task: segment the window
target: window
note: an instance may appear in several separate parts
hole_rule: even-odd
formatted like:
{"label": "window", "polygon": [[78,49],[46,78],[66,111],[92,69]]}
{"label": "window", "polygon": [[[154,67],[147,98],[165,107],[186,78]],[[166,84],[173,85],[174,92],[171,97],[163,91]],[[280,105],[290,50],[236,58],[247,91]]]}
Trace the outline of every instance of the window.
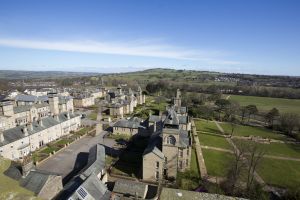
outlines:
{"label": "window", "polygon": [[176,140],[174,136],[170,135],[167,137],[167,144],[175,145],[176,144]]}
{"label": "window", "polygon": [[182,169],[183,169],[183,162],[181,161],[179,161],[179,168]]}
{"label": "window", "polygon": [[156,165],[156,169],[160,168],[159,167],[159,162],[157,160]]}
{"label": "window", "polygon": [[155,178],[158,179],[159,179],[159,172],[157,170],[155,173]]}
{"label": "window", "polygon": [[181,149],[179,149],[179,157],[181,157],[182,159],[183,155],[183,150]]}

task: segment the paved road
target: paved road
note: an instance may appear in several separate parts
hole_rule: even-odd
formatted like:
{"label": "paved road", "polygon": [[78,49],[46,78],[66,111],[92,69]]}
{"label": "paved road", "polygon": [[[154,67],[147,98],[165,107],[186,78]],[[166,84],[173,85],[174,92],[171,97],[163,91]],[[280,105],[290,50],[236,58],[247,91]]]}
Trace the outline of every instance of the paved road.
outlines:
{"label": "paved road", "polygon": [[[64,179],[69,173],[73,171],[74,167],[77,169],[82,168],[86,163],[89,150],[91,147],[98,143],[102,144],[103,140],[104,131],[97,136],[96,137],[86,136],[75,142],[70,145],[63,150],[59,152],[37,166],[37,169],[48,171],[54,173],[61,174]],[[75,163],[76,161],[76,165],[75,167]]]}

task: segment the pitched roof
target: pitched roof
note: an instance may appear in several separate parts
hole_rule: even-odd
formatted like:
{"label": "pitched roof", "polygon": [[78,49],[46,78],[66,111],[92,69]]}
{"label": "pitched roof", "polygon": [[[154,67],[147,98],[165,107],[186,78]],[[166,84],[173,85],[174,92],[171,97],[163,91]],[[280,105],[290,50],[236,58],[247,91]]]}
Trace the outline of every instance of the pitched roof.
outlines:
{"label": "pitched roof", "polygon": [[98,144],[90,148],[89,152],[88,163],[86,167],[83,170],[82,174],[87,177],[91,175],[93,173],[97,175],[105,169],[105,148],[103,145],[99,144]]}
{"label": "pitched roof", "polygon": [[20,184],[23,187],[34,192],[35,194],[39,194],[40,190],[41,191],[48,180],[60,175],[58,175],[49,173],[49,172],[42,171],[38,170],[40,171],[32,171],[23,179],[21,179]]}
{"label": "pitched roof", "polygon": [[148,187],[148,185],[144,183],[140,182],[133,181],[122,179],[118,179],[115,183],[113,190],[114,193],[117,193],[122,194],[128,196],[128,195],[132,196],[136,196],[139,198],[144,198],[146,193],[147,193]]}
{"label": "pitched roof", "polygon": [[132,128],[136,129],[143,126],[140,125],[140,124],[142,120],[139,118],[135,117],[128,120],[124,119],[122,119],[117,121],[113,126],[114,127],[130,128]]}
{"label": "pitched roof", "polygon": [[74,192],[73,193],[70,197],[70,198],[77,199],[83,199],[83,196],[88,197],[90,197],[86,199],[105,200],[109,200],[111,192],[110,192],[101,180],[99,180],[95,174],[91,174],[88,178],[84,180],[84,182],[76,187]]}
{"label": "pitched roof", "polygon": [[[60,123],[68,120],[68,118],[66,115],[66,113],[62,113],[58,115],[59,121],[52,117],[49,117],[41,119],[42,123],[42,125],[37,122],[36,121],[32,123],[32,126],[27,126],[25,125],[19,126],[9,129],[3,131],[4,141],[2,142],[0,142],[0,146],[4,146],[5,145],[26,137],[23,131],[25,127],[27,127],[28,135],[31,135],[51,127],[56,125]],[[70,118],[74,118],[75,117],[79,115],[71,114],[70,113]]]}

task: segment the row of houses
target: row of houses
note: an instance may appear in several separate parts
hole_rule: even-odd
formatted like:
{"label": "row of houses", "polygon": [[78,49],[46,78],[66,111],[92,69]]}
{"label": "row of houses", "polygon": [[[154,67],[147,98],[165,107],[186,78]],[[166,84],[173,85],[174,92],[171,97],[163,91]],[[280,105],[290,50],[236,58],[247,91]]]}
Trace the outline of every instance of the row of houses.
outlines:
{"label": "row of houses", "polygon": [[134,109],[138,105],[144,104],[146,99],[146,97],[142,92],[142,90],[139,86],[137,92],[135,92],[129,88],[128,90],[124,90],[120,85],[119,87],[113,90],[109,90],[104,100],[100,101],[99,103],[101,111],[111,116],[119,118],[123,118],[126,115],[133,113]]}

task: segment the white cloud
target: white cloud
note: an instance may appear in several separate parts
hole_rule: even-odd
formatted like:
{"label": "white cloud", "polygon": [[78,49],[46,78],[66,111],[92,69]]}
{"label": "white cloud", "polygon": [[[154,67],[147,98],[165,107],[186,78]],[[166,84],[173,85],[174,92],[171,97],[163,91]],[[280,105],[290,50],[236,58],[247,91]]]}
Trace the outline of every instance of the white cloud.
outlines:
{"label": "white cloud", "polygon": [[88,53],[109,54],[122,55],[137,56],[156,57],[163,58],[167,58],[184,60],[201,61],[208,63],[206,64],[229,65],[233,65],[240,64],[239,62],[233,61],[224,60],[219,58],[227,54],[226,52],[218,51],[209,51],[191,50],[187,50],[187,49],[169,45],[152,43],[153,41],[138,40],[126,43],[118,42],[107,42],[89,41],[91,40],[83,41],[50,41],[36,40],[14,39],[0,38],[0,46],[6,46],[20,48],[40,49],[45,50],[55,50],[62,51],[81,52]]}

